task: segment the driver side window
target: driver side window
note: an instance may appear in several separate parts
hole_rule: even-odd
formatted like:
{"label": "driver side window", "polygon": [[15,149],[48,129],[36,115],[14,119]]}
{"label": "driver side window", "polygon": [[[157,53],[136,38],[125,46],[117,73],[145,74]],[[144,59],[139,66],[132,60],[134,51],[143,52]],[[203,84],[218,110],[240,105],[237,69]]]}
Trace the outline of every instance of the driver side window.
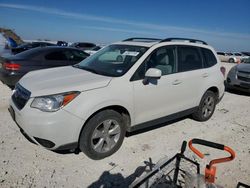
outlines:
{"label": "driver side window", "polygon": [[148,69],[151,68],[156,68],[162,71],[162,76],[174,73],[176,72],[175,47],[171,46],[166,46],[168,47],[161,47],[153,51],[140,66],[134,74],[131,79],[131,81],[139,80],[144,79],[145,74]]}

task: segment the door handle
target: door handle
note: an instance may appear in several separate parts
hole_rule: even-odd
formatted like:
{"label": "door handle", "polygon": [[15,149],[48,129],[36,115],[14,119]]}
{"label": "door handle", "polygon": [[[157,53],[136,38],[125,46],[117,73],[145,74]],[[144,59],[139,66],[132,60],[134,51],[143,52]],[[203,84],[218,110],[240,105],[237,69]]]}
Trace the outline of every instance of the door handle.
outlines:
{"label": "door handle", "polygon": [[181,81],[177,79],[178,80],[174,80],[172,83],[173,85],[177,85],[183,83]]}
{"label": "door handle", "polygon": [[209,74],[207,73],[205,73],[201,75],[203,76],[201,77],[205,78],[209,76]]}

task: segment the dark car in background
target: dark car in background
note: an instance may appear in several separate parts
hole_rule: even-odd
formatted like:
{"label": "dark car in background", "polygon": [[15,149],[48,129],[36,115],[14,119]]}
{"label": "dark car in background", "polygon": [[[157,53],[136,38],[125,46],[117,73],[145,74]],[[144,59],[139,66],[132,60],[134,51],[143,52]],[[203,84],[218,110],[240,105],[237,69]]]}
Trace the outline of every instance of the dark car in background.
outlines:
{"label": "dark car in background", "polygon": [[57,46],[68,46],[68,43],[64,41],[57,41]]}
{"label": "dark car in background", "polygon": [[243,62],[245,63],[241,63],[231,68],[231,69],[228,74],[227,79],[227,83],[226,81],[227,87],[228,89],[232,89],[242,91],[249,92],[250,94],[250,58],[247,59]]}
{"label": "dark car in background", "polygon": [[30,71],[42,69],[49,68],[64,66],[73,65],[78,63],[90,55],[78,49],[67,47],[62,47],[56,46],[54,47],[46,47],[36,48],[19,53],[19,54],[4,58],[0,59],[0,80],[11,88],[13,88],[20,78]]}
{"label": "dark car in background", "polygon": [[16,54],[30,49],[38,47],[54,46],[56,45],[48,42],[33,42],[31,43],[25,43],[20,45],[16,47],[11,49],[11,52],[14,54]]}
{"label": "dark car in background", "polygon": [[69,46],[73,47],[83,50],[92,50],[95,46],[96,48],[96,44],[87,42],[77,42],[72,44]]}

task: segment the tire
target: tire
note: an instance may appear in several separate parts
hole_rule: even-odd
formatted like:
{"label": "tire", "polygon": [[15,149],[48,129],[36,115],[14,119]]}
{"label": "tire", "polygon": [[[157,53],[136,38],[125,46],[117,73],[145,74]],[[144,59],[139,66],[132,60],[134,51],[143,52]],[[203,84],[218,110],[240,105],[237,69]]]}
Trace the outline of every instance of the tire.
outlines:
{"label": "tire", "polygon": [[12,90],[14,90],[15,86],[11,85],[6,85]]}
{"label": "tire", "polygon": [[229,63],[235,63],[234,59],[232,58],[230,58],[229,61]]}
{"label": "tire", "polygon": [[121,114],[113,110],[105,110],[98,113],[91,118],[87,123],[83,129],[80,136],[79,142],[79,146],[80,150],[86,154],[90,158],[95,160],[99,160],[109,156],[116,152],[120,147],[124,139],[126,131],[125,124],[123,118]]}
{"label": "tire", "polygon": [[217,100],[216,96],[214,92],[208,90],[203,96],[199,105],[198,110],[194,113],[192,115],[193,119],[197,120],[198,121],[202,121],[200,122],[207,121],[209,119],[210,119],[214,112],[216,106],[216,102]]}

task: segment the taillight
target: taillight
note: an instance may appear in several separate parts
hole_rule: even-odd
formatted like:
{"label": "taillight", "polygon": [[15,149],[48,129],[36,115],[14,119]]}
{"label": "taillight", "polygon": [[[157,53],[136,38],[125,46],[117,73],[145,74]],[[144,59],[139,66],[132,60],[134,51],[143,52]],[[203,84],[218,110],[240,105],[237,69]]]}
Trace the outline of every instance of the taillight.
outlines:
{"label": "taillight", "polygon": [[15,71],[19,70],[21,66],[19,65],[21,64],[12,63],[8,61],[4,63],[3,64],[3,68],[7,69],[5,70],[10,70]]}
{"label": "taillight", "polygon": [[223,65],[222,67],[221,65],[220,70],[224,77],[225,77],[226,71],[226,69]]}

